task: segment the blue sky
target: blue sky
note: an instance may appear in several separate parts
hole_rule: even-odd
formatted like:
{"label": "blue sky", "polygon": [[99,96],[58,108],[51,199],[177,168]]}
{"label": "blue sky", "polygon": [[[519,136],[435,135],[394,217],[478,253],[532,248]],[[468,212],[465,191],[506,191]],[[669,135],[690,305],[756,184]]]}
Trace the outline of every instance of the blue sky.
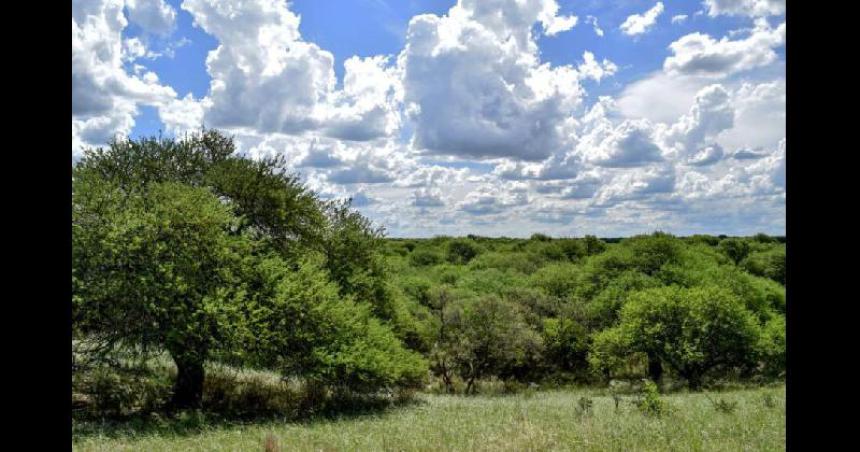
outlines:
{"label": "blue sky", "polygon": [[625,235],[659,229],[677,233],[784,233],[785,87],[784,0],[624,1],[486,0],[482,2],[365,0],[331,1],[73,0],[73,159],[86,147],[101,146],[111,137],[185,133],[201,123],[233,133],[241,151],[252,156],[283,153],[311,187],[327,197],[361,197],[361,210],[396,236],[423,236],[442,234],[528,235],[539,231],[559,235]]}

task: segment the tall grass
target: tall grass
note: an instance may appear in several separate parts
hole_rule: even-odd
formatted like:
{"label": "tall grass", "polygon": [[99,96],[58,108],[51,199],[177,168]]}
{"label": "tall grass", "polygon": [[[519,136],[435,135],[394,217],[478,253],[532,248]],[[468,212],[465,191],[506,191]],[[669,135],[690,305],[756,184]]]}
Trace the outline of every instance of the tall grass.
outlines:
{"label": "tall grass", "polygon": [[[413,402],[391,409],[331,418],[316,418],[300,422],[272,420],[250,424],[212,422],[202,415],[167,421],[165,429],[137,430],[95,421],[75,422],[73,448],[81,451],[164,450],[228,451],[273,449],[296,451],[370,451],[393,450],[416,451],[484,451],[507,450],[525,451],[582,450],[606,451],[714,450],[725,451],[752,450],[785,450],[785,388],[778,387],[723,391],[718,397],[737,405],[731,412],[721,411],[703,393],[680,393],[660,396],[669,408],[665,415],[657,417],[644,414],[636,405],[636,397],[595,390],[552,390],[503,395],[455,396],[436,394],[419,394]],[[582,415],[583,399],[589,399],[588,415]],[[185,422],[184,429],[174,424]]]}

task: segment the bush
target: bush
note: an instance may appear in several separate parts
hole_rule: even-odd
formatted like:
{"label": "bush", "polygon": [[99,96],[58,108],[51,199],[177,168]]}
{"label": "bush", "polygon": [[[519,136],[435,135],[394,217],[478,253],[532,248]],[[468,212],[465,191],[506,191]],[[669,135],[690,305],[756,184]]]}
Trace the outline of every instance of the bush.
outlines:
{"label": "bush", "polygon": [[454,363],[460,376],[467,384],[467,393],[472,391],[476,380],[491,376],[496,376],[503,379],[522,377],[524,371],[530,370],[535,364],[540,355],[543,345],[540,336],[527,325],[518,306],[494,296],[485,296],[460,304],[458,319],[452,326],[455,330],[455,335],[459,340],[452,342],[453,349],[448,352],[454,359]]}
{"label": "bush", "polygon": [[748,255],[739,265],[750,273],[754,275],[771,279],[785,286],[786,264],[785,246],[778,246],[769,250],[754,252]]}
{"label": "bush", "polygon": [[469,262],[480,253],[478,245],[473,240],[467,239],[454,239],[447,244],[447,260],[452,263],[461,265],[469,263]]}
{"label": "bush", "polygon": [[717,247],[736,264],[739,264],[750,253],[751,249],[749,244],[745,239],[739,238],[729,238],[722,240]]}
{"label": "bush", "polygon": [[784,374],[786,367],[786,331],[785,318],[781,315],[776,315],[769,320],[763,327],[759,348],[762,361],[762,374],[767,377],[772,378],[780,377]]}
{"label": "bush", "polygon": [[247,307],[255,315],[254,324],[261,324],[246,341],[250,360],[264,367],[277,369],[287,376],[301,376],[332,384],[336,383],[361,392],[371,392],[387,387],[418,385],[426,374],[428,364],[420,355],[405,349],[392,330],[373,316],[371,306],[366,303],[358,303],[349,298],[341,298],[336,285],[329,281],[316,260],[310,258],[298,264],[296,271],[275,266],[269,269],[269,277],[276,285],[271,297],[256,299],[254,304]]}
{"label": "bush", "polygon": [[659,417],[667,413],[668,409],[668,405],[666,403],[660,396],[659,390],[657,386],[653,381],[647,380],[644,384],[642,390],[636,403],[637,408],[645,415]]}
{"label": "bush", "polygon": [[685,289],[674,287],[664,287],[634,293],[622,309],[619,326],[599,334],[600,338],[596,342],[602,343],[603,353],[641,352],[670,366],[678,375],[687,380],[692,388],[699,389],[703,377],[710,372],[721,371],[726,372],[737,367],[747,367],[755,363],[756,353],[760,339],[760,329],[753,314],[746,309],[741,301],[725,289],[714,287]]}
{"label": "bush", "polygon": [[422,248],[418,248],[411,252],[409,259],[411,264],[419,267],[436,265],[442,262],[443,258],[442,254],[435,250]]}
{"label": "bush", "polygon": [[493,268],[505,271],[512,270],[527,275],[531,274],[538,270],[545,260],[542,256],[534,253],[524,252],[488,252],[479,255],[470,262],[469,267],[470,270],[479,270]]}
{"label": "bush", "polygon": [[573,293],[581,277],[581,273],[578,267],[571,264],[551,264],[541,268],[533,274],[529,279],[531,285],[544,291],[547,295],[560,298],[566,298]]}

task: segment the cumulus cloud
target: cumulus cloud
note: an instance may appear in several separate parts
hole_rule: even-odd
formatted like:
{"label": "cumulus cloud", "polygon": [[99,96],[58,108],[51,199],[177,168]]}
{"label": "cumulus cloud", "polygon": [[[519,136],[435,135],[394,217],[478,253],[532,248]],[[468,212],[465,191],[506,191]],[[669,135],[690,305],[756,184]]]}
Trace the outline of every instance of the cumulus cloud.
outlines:
{"label": "cumulus cloud", "polygon": [[760,159],[766,157],[766,154],[749,149],[743,148],[744,149],[739,149],[732,154],[732,158],[739,160],[755,160]]}
{"label": "cumulus cloud", "polygon": [[688,158],[687,163],[694,166],[706,166],[715,164],[723,158],[724,154],[722,147],[718,144],[714,143],[698,150]]}
{"label": "cumulus cloud", "polygon": [[[734,111],[729,93],[722,85],[714,84],[704,88],[697,93],[694,104],[689,113],[683,116],[674,124],[662,133],[662,138],[667,147],[673,151],[675,155],[690,156],[695,151],[708,139],[714,138],[720,133],[734,126]],[[711,146],[708,155],[712,157],[718,154],[722,157],[722,151],[717,152],[717,148]]]}
{"label": "cumulus cloud", "polygon": [[605,77],[614,75],[618,68],[614,63],[604,58],[602,62],[597,62],[592,52],[585,51],[583,55],[583,62],[577,68],[577,69],[583,78],[590,78],[598,82]]}
{"label": "cumulus cloud", "polygon": [[718,41],[706,34],[698,32],[686,35],[669,45],[672,54],[664,62],[664,70],[669,73],[716,77],[725,77],[732,74],[771,64],[778,58],[774,49],[785,44],[786,26],[784,22],[775,28],[770,27],[766,19],[757,19],[751,34],[746,39],[734,40],[724,37]]}
{"label": "cumulus cloud", "polygon": [[471,192],[457,205],[458,209],[472,215],[484,215],[500,213],[510,208],[518,206],[523,206],[529,204],[529,199],[526,187],[520,183],[515,183],[504,186],[499,185],[491,186],[484,185]]}
{"label": "cumulus cloud", "polygon": [[434,188],[421,188],[413,192],[413,199],[412,204],[417,207],[441,207],[445,205],[440,189]]}
{"label": "cumulus cloud", "polygon": [[212,79],[204,110],[204,120],[208,125],[224,128],[246,128],[262,133],[298,134],[319,130],[330,136],[349,140],[364,141],[392,134],[399,126],[399,78],[385,57],[350,58],[345,63],[344,89],[337,90],[333,55],[315,44],[302,39],[299,29],[300,17],[289,10],[286,2],[267,0],[220,2],[212,0],[184,0],[182,7],[194,16],[195,23],[219,41],[219,46],[209,53],[206,61],[207,71]]}
{"label": "cumulus cloud", "polygon": [[124,3],[118,0],[72,1],[72,150],[75,155],[82,147],[103,145],[117,134],[126,135],[133,126],[139,105],[159,106],[171,101],[177,95],[172,88],[161,85],[155,73],[129,74],[122,64],[139,56],[145,49],[140,41],[123,41],[122,32],[129,24],[123,11]]}
{"label": "cumulus cloud", "polygon": [[595,165],[612,168],[632,168],[663,160],[661,150],[654,141],[652,124],[648,120],[641,119],[639,120],[626,120],[617,126],[613,127],[598,127],[584,137],[576,148],[585,155],[587,160]]}
{"label": "cumulus cloud", "polygon": [[163,0],[126,0],[126,7],[128,10],[128,17],[129,21],[141,27],[145,31],[154,34],[163,36],[168,35],[174,30],[175,26],[176,13],[175,9]]}
{"label": "cumulus cloud", "polygon": [[679,14],[681,15],[676,15],[671,18],[671,22],[672,24],[683,23],[688,17],[688,15],[684,14]]}
{"label": "cumulus cloud", "polygon": [[564,129],[572,110],[580,104],[583,92],[579,82],[580,74],[571,66],[551,67],[548,63],[540,64],[538,48],[530,29],[538,21],[551,30],[554,1],[472,1],[462,0],[443,16],[419,15],[410,20],[405,47],[399,58],[403,69],[406,109],[415,126],[413,145],[428,152],[474,158],[512,157],[534,161],[542,159],[564,146],[567,135]]}
{"label": "cumulus cloud", "polygon": [[734,126],[721,135],[721,143],[728,149],[747,147],[752,148],[772,147],[781,139],[785,137],[786,131],[786,87],[784,77],[775,80],[758,83],[744,82],[733,91],[731,101],[736,111],[736,118]]}
{"label": "cumulus cloud", "polygon": [[703,4],[707,7],[708,16],[729,15],[741,15],[754,17],[758,17],[772,15],[781,15],[785,13],[785,0],[704,0]]}
{"label": "cumulus cloud", "polygon": [[620,28],[624,34],[631,36],[642,34],[648,31],[656,22],[657,18],[661,15],[664,10],[664,6],[662,2],[657,2],[654,7],[641,14],[635,14],[628,16],[626,20],[621,24]]}
{"label": "cumulus cloud", "polygon": [[674,169],[669,163],[664,165],[652,166],[616,173],[609,182],[602,186],[600,190],[595,194],[593,205],[599,207],[609,207],[625,201],[638,200],[660,194],[668,194],[674,192],[676,177]]}

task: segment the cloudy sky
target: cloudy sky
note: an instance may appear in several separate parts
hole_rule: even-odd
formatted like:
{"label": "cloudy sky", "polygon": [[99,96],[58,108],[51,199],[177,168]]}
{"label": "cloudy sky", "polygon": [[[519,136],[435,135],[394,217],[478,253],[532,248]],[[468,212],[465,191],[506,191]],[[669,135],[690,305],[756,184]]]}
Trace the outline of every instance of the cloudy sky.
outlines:
{"label": "cloudy sky", "polygon": [[352,1],[278,0],[72,0],[72,156],[74,161],[85,147],[102,146],[113,136],[181,135],[202,125],[232,133],[241,152],[253,157],[282,153],[307,184],[325,198],[353,197],[355,206],[394,236],[481,235],[527,236],[537,231],[559,236],[620,236],[662,230],[678,234],[785,234],[785,0],[580,0],[358,0]]}

